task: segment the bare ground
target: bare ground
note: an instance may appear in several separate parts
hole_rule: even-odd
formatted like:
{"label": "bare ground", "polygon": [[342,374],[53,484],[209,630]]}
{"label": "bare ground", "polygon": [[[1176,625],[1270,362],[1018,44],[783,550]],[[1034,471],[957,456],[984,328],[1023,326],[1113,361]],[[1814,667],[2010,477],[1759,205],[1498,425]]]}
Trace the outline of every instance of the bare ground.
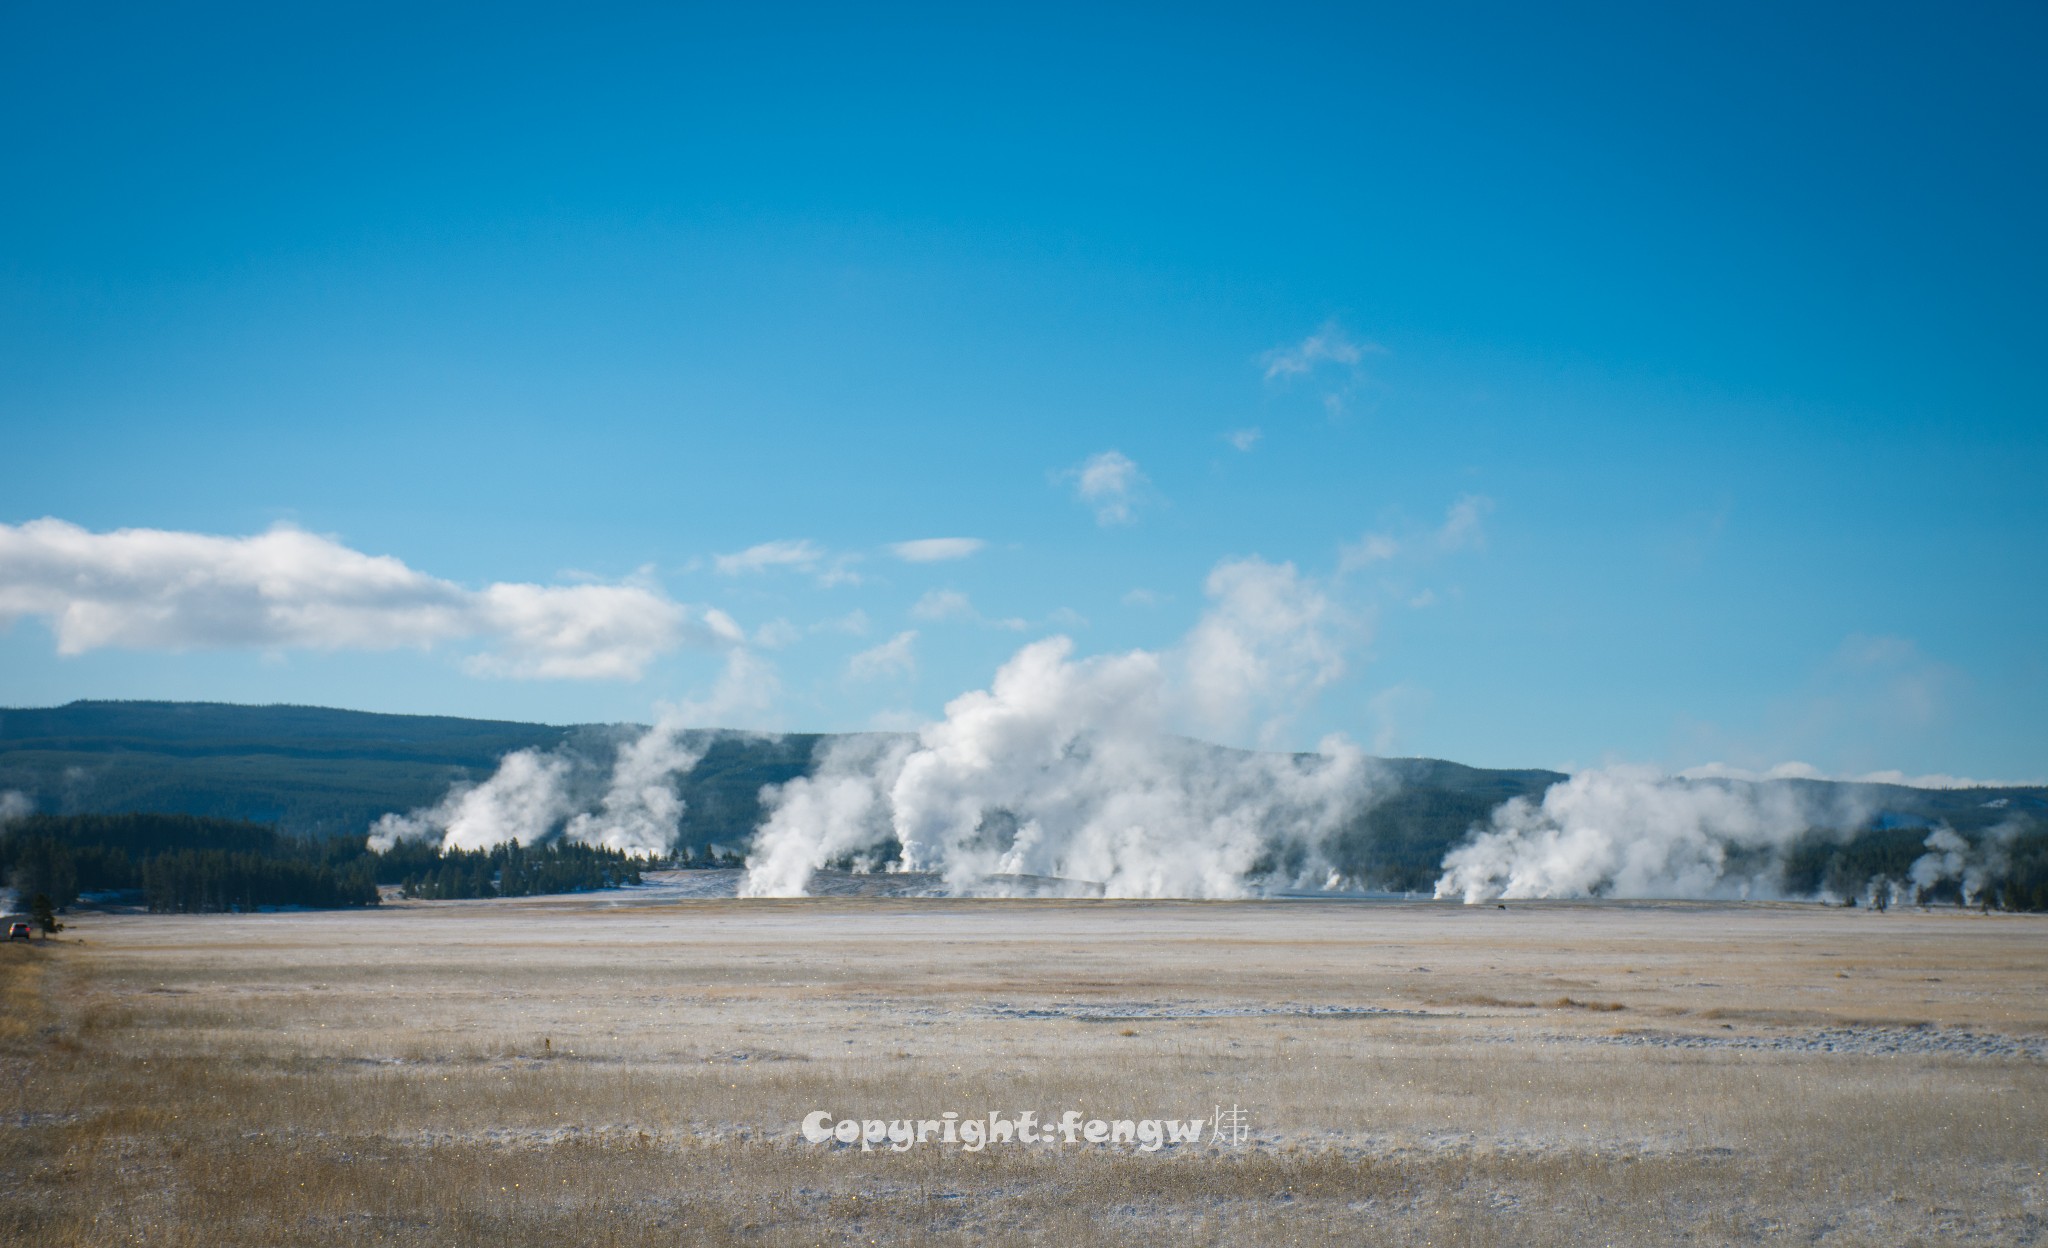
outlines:
{"label": "bare ground", "polygon": [[[1011,902],[839,897],[800,902],[674,901],[649,896],[400,905],[375,912],[219,917],[85,916],[56,943],[0,948],[0,1242],[28,1244],[801,1244],[870,1242],[1129,1243],[1155,1236],[1261,1244],[2032,1243],[2048,1237],[2048,920],[2026,916],[1838,911],[1805,906]],[[1104,1119],[1202,1116],[1235,1104],[1248,1111],[1250,1140],[1141,1152],[1124,1145],[995,1146],[976,1154],[931,1143],[900,1153],[804,1143],[802,1115],[891,1119],[1075,1109]]]}

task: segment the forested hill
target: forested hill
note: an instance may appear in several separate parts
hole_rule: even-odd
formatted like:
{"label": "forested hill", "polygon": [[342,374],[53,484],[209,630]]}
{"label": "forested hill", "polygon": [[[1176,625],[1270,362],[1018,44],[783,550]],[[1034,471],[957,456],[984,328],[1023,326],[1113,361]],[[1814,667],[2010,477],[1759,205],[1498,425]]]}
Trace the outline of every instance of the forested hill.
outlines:
{"label": "forested hill", "polygon": [[435,801],[457,780],[486,776],[504,753],[525,747],[555,747],[577,729],[535,724],[379,714],[311,707],[152,702],[80,702],[49,709],[0,709],[0,788],[23,791],[47,814],[153,811],[279,824],[285,831],[313,836],[364,830],[378,815]]}
{"label": "forested hill", "polygon": [[[362,712],[313,707],[156,702],[79,702],[46,709],[0,709],[0,790],[20,790],[45,814],[164,812],[277,824],[283,832],[319,837],[362,832],[381,814],[432,804],[458,781],[484,779],[504,754],[521,748],[579,747],[603,756],[620,728],[601,725],[563,726]],[[1536,794],[1563,777],[1554,772],[1483,770],[1435,760],[1389,760],[1404,788],[1353,835],[1360,860],[1381,869],[1433,870],[1445,844],[1510,796]],[[680,786],[687,803],[679,840],[684,849],[742,841],[760,819],[759,789],[807,772],[820,737],[814,734],[720,738]]]}
{"label": "forested hill", "polygon": [[[522,748],[559,749],[604,768],[631,725],[563,726],[359,712],[310,707],[151,702],[81,702],[49,709],[0,709],[0,790],[25,793],[38,813],[54,815],[160,812],[272,824],[285,834],[316,838],[361,834],[381,815],[433,804],[459,781],[482,781],[506,753]],[[1511,797],[1537,797],[1565,776],[1545,770],[1491,770],[1424,758],[1382,760],[1401,783],[1336,835],[1332,857],[1347,873],[1396,889],[1428,889],[1447,851]],[[706,757],[678,783],[686,805],[676,849],[742,844],[761,820],[760,789],[808,772],[822,738],[817,734],[745,735],[705,733]],[[1945,791],[1865,784],[1861,804],[1874,813],[1867,848],[1877,871],[1918,856],[1926,827],[1943,822],[1969,837],[2012,815],[2048,823],[2048,789]],[[1819,859],[1800,868],[1818,879],[1829,867]],[[1787,785],[1833,787],[1820,781],[1778,781]]]}
{"label": "forested hill", "polygon": [[[604,756],[621,728],[608,725],[563,726],[431,716],[394,715],[304,706],[125,701],[77,702],[56,708],[0,709],[0,790],[26,793],[40,812],[52,814],[164,812],[274,824],[288,834],[319,837],[364,831],[380,815],[433,804],[460,780],[481,781],[511,750],[579,745]],[[686,847],[743,838],[757,821],[759,787],[806,772],[817,736],[797,733],[781,738],[721,738],[682,786],[689,803],[682,830]]]}

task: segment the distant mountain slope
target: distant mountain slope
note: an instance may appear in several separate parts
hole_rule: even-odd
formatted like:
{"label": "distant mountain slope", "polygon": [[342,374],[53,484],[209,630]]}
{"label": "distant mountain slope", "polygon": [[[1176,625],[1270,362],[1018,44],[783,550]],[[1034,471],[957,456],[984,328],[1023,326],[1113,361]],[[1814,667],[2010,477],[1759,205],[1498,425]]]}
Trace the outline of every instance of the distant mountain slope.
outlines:
{"label": "distant mountain slope", "polygon": [[48,709],[0,709],[0,788],[27,792],[43,812],[58,814],[157,811],[280,824],[287,832],[320,836],[363,830],[380,814],[435,802],[455,781],[485,777],[505,753],[527,747],[552,748],[583,729],[445,717],[389,715],[311,707],[152,702],[77,702]]}
{"label": "distant mountain slope", "polygon": [[[0,788],[25,791],[46,814],[158,811],[276,823],[289,833],[317,836],[364,831],[381,814],[432,804],[457,782],[483,780],[508,751],[582,743],[602,748],[618,730],[614,725],[559,726],[427,716],[392,715],[304,706],[153,702],[77,702],[56,708],[0,709]],[[1404,788],[1349,835],[1357,861],[1382,875],[1420,878],[1433,872],[1444,845],[1509,797],[1538,793],[1563,776],[1547,771],[1488,771],[1435,760],[1387,760]],[[688,847],[741,842],[760,821],[759,789],[809,772],[821,734],[718,736],[681,786],[687,804],[678,841]]]}
{"label": "distant mountain slope", "polygon": [[[427,716],[391,715],[313,707],[156,702],[78,702],[52,709],[0,709],[0,790],[22,790],[44,814],[163,812],[274,823],[288,833],[317,837],[364,832],[379,816],[433,804],[458,782],[482,780],[513,749],[570,747],[604,757],[624,728],[614,725],[559,726]],[[1494,770],[1429,759],[1382,760],[1400,785],[1336,836],[1331,856],[1343,871],[1389,889],[1429,889],[1439,873],[1445,852],[1509,798],[1536,798],[1565,775],[1545,770]],[[742,843],[761,820],[760,789],[808,772],[825,735],[748,735],[707,733],[705,757],[679,784],[686,806],[677,843],[686,848]],[[1917,853],[1918,838],[1905,830],[1944,822],[1969,835],[2013,813],[2048,820],[2048,789],[2015,789],[1995,803],[1987,790],[1946,791],[1858,784],[1860,805],[1875,813],[1875,830],[1898,828],[1896,854]],[[1774,782],[1840,789],[1825,781]]]}
{"label": "distant mountain slope", "polygon": [[510,749],[557,744],[577,729],[537,724],[430,716],[385,714],[307,706],[131,701],[107,702],[82,701],[55,708],[25,709],[0,708],[0,750],[38,749],[101,752],[134,749],[191,756],[245,753],[303,757],[366,758],[488,766]]}

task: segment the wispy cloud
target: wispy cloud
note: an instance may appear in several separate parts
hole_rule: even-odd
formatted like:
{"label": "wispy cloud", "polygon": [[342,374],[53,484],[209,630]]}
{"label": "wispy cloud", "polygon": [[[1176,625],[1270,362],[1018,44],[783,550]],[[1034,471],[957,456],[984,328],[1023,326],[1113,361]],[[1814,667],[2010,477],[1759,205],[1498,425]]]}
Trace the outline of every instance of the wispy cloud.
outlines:
{"label": "wispy cloud", "polygon": [[717,571],[728,577],[779,571],[789,571],[814,575],[817,585],[827,588],[861,584],[863,579],[856,569],[863,557],[855,553],[832,554],[808,539],[783,539],[758,544],[741,551],[715,556],[713,562]]}
{"label": "wispy cloud", "polygon": [[1256,426],[1236,430],[1226,435],[1226,439],[1233,448],[1240,452],[1249,452],[1254,449],[1263,436],[1261,429]]}
{"label": "wispy cloud", "polygon": [[964,537],[944,537],[920,539],[895,543],[888,548],[898,559],[912,563],[926,563],[950,561],[968,558],[985,548],[986,542],[981,539]]}
{"label": "wispy cloud", "polygon": [[1259,356],[1266,380],[1274,381],[1311,374],[1323,365],[1334,365],[1347,369],[1357,368],[1367,354],[1384,354],[1384,348],[1374,343],[1354,341],[1333,321],[1297,343],[1271,349]]}
{"label": "wispy cloud", "polygon": [[612,584],[545,585],[505,581],[474,590],[412,569],[395,557],[366,555],[335,540],[285,525],[245,538],[142,528],[99,533],[47,517],[17,526],[0,525],[0,624],[28,616],[48,620],[61,654],[74,655],[108,647],[145,650],[248,649],[381,650],[470,642],[485,646],[464,663],[473,674],[530,678],[635,679],[658,657],[686,644],[732,645],[738,626],[718,611],[695,612],[669,599],[645,577]]}
{"label": "wispy cloud", "polygon": [[707,628],[721,641],[735,645],[743,644],[745,640],[745,631],[729,614],[717,608],[706,608],[701,615]]}
{"label": "wispy cloud", "polygon": [[842,554],[835,557],[830,564],[817,575],[817,583],[824,588],[861,585],[864,579],[857,569],[857,565],[862,561],[862,556],[857,554]]}
{"label": "wispy cloud", "polygon": [[909,677],[915,674],[916,662],[914,647],[919,635],[916,630],[906,630],[876,646],[852,656],[847,665],[847,679],[854,681],[868,681],[888,677]]}
{"label": "wispy cloud", "polygon": [[986,616],[976,608],[966,594],[952,589],[927,591],[911,608],[911,615],[915,618],[935,622],[951,620],[968,620],[986,627],[1022,632],[1029,626],[1027,621],[1015,617],[1002,618]]}
{"label": "wispy cloud", "polygon": [[1453,504],[1435,538],[1438,550],[1445,552],[1484,547],[1485,542],[1484,521],[1494,508],[1494,502],[1488,497],[1477,495],[1465,495]]}
{"label": "wispy cloud", "polygon": [[810,626],[810,631],[817,633],[839,633],[852,636],[864,636],[870,631],[871,623],[865,610],[855,609],[845,615],[822,621]]}
{"label": "wispy cloud", "polygon": [[1351,573],[1405,556],[1419,561],[1464,550],[1483,548],[1486,542],[1485,519],[1494,509],[1494,500],[1482,495],[1464,495],[1451,505],[1442,524],[1433,530],[1401,537],[1383,532],[1371,532],[1339,547],[1339,573]]}
{"label": "wispy cloud", "polygon": [[1715,762],[1685,769],[1675,774],[1684,779],[1728,779],[1756,782],[1791,779],[1877,784],[1928,789],[2004,788],[2039,786],[2044,780],[1986,780],[1940,773],[1913,775],[1895,769],[1856,773],[1829,774],[1806,762],[1789,761],[1763,769],[1743,768]]}
{"label": "wispy cloud", "polygon": [[942,589],[928,591],[913,605],[910,612],[913,617],[929,621],[939,621],[957,618],[974,618],[976,613],[967,595],[957,590]]}
{"label": "wispy cloud", "polygon": [[1111,449],[1091,456],[1058,476],[1071,482],[1076,498],[1094,510],[1097,522],[1104,527],[1130,523],[1135,517],[1136,496],[1146,480],[1135,461],[1117,450]]}
{"label": "wispy cloud", "polygon": [[1367,355],[1386,353],[1378,344],[1353,340],[1338,324],[1331,321],[1299,342],[1270,349],[1257,357],[1267,384],[1288,385],[1297,381],[1313,381],[1325,412],[1334,419],[1342,416],[1353,393],[1364,379],[1363,362]]}
{"label": "wispy cloud", "polygon": [[771,725],[774,709],[781,691],[780,676],[773,664],[744,648],[736,647],[728,651],[721,674],[707,698],[684,700],[673,709],[679,722],[735,727],[765,728]]}
{"label": "wispy cloud", "polygon": [[801,640],[802,632],[787,619],[779,618],[769,621],[757,628],[752,639],[754,644],[764,649],[772,650],[785,648]]}
{"label": "wispy cloud", "polygon": [[718,573],[731,576],[785,569],[809,571],[817,567],[825,557],[825,552],[809,540],[789,539],[761,543],[738,552],[715,556],[714,563]]}
{"label": "wispy cloud", "polygon": [[1401,552],[1401,542],[1390,535],[1379,533],[1368,533],[1353,542],[1340,546],[1338,567],[1340,572],[1345,573],[1356,571],[1392,559]]}

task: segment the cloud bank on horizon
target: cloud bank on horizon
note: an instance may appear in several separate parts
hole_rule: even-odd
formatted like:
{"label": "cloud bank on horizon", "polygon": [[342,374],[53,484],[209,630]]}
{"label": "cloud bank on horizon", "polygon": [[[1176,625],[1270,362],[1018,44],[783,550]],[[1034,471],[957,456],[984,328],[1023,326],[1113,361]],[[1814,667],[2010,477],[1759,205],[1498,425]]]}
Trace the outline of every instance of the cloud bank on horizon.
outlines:
{"label": "cloud bank on horizon", "polygon": [[95,533],[62,520],[48,518],[0,527],[0,624],[31,616],[48,622],[62,656],[111,647],[143,650],[246,649],[379,650],[470,643],[480,647],[463,662],[476,675],[563,679],[636,679],[656,657],[687,644],[721,647],[744,640],[730,617],[715,609],[694,610],[669,599],[650,583],[548,585],[496,582],[475,591],[414,569],[394,557],[361,553],[333,539],[281,524],[259,535],[239,538],[144,528]]}

